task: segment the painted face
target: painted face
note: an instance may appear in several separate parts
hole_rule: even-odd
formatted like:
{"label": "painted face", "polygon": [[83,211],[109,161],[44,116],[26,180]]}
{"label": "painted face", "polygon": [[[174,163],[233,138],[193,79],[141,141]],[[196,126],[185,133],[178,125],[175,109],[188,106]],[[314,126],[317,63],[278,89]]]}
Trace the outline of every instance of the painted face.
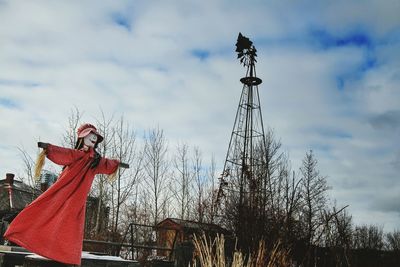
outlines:
{"label": "painted face", "polygon": [[98,138],[96,134],[92,133],[88,134],[88,135],[84,137],[83,141],[85,146],[90,147],[94,147],[94,146],[96,143]]}

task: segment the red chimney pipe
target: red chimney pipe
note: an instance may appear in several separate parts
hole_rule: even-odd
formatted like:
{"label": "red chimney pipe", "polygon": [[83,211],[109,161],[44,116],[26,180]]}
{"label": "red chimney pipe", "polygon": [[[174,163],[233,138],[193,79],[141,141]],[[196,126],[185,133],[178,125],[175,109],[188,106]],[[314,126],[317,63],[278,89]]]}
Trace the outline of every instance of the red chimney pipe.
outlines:
{"label": "red chimney pipe", "polygon": [[13,194],[12,189],[14,181],[14,177],[15,175],[11,173],[6,173],[6,182],[9,184],[8,188],[9,200],[10,209],[13,209]]}

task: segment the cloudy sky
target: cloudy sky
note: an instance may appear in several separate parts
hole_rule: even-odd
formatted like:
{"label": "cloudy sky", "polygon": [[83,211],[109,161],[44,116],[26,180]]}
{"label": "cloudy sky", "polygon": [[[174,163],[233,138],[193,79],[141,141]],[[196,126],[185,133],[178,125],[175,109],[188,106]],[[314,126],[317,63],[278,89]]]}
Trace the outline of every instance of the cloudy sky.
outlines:
{"label": "cloudy sky", "polygon": [[326,175],[332,189],[329,196],[340,205],[349,205],[348,210],[356,224],[378,224],[388,231],[400,228],[400,2],[388,0],[342,1],[219,1],[213,0],[185,1],[0,1],[0,176],[4,177],[7,172],[22,173],[23,166],[18,148],[24,148],[35,157],[37,139],[59,144],[72,109],[77,108],[84,112],[84,120],[91,121],[100,117],[101,109],[108,115],[124,116],[139,133],[157,126],[164,130],[171,146],[179,141],[200,147],[205,157],[215,154],[218,166],[223,164],[242,86],[238,80],[246,73],[236,58],[235,45],[239,31],[252,40],[258,51],[257,75],[264,81],[259,87],[265,126],[273,129],[289,155],[294,169],[297,170],[306,152],[312,149],[318,160],[321,174]]}

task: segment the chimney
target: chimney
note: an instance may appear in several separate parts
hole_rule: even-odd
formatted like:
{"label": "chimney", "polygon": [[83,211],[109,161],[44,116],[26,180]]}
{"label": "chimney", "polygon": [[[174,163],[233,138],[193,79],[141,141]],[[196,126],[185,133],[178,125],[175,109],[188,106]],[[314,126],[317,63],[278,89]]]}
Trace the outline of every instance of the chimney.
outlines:
{"label": "chimney", "polygon": [[14,181],[14,176],[16,176],[12,173],[6,173],[6,182],[11,186],[13,185]]}
{"label": "chimney", "polygon": [[13,208],[13,189],[14,177],[15,175],[11,173],[6,173],[6,177],[5,182],[9,184],[8,188],[9,200],[10,210],[14,209]]}

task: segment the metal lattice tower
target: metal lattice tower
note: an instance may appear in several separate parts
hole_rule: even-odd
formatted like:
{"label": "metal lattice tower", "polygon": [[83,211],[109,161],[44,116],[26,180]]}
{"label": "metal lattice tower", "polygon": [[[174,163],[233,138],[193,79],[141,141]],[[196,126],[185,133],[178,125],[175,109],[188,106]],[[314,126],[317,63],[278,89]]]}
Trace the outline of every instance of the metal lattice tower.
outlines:
{"label": "metal lattice tower", "polygon": [[[253,211],[257,210],[263,204],[261,202],[264,186],[259,178],[262,171],[263,159],[263,150],[266,146],[262,115],[258,89],[258,85],[262,83],[262,80],[256,76],[256,71],[255,67],[257,52],[253,44],[250,40],[239,33],[238,39],[236,45],[238,54],[238,58],[243,65],[247,68],[246,76],[240,79],[243,86],[227,153],[223,172],[220,179],[220,186],[217,197],[217,204],[222,212],[230,212],[232,205],[232,200],[238,211],[238,221],[239,227],[251,227],[251,225],[243,225],[244,217],[258,216]],[[227,201],[230,202],[230,207],[228,207]],[[256,218],[246,218],[251,220]]]}

